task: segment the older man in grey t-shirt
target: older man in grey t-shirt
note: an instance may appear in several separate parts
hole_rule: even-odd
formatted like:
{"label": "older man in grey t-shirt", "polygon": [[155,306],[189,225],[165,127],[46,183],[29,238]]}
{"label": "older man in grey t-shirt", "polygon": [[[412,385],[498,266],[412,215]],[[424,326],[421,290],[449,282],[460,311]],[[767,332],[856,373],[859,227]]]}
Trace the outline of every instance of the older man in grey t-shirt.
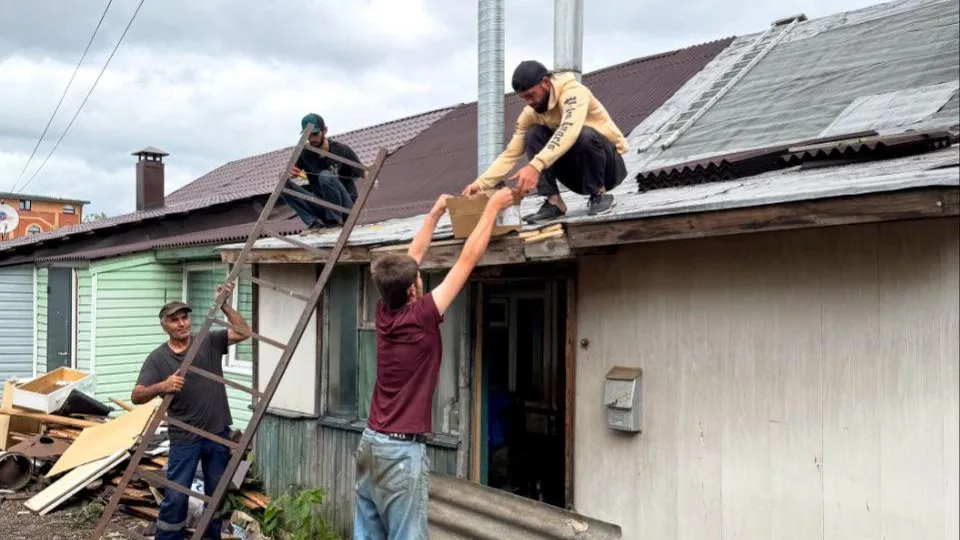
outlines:
{"label": "older man in grey t-shirt", "polygon": [[[229,438],[232,421],[224,385],[189,371],[185,377],[176,374],[196,337],[191,333],[190,306],[176,300],[162,307],[159,314],[162,327],[170,338],[147,356],[132,393],[132,401],[138,404],[145,403],[159,395],[174,394],[168,413],[170,417],[225,439]],[[212,495],[230,459],[230,453],[227,447],[171,425],[169,429],[170,446],[167,468],[167,479],[189,488],[195,475],[198,463],[202,464],[205,493]],[[222,358],[228,351],[228,346],[250,337],[250,327],[241,315],[224,302],[222,309],[232,327],[228,330],[210,332],[199,348],[192,365],[222,377]],[[188,496],[168,488],[165,493],[156,525],[156,540],[180,540],[184,538],[187,522]],[[203,538],[220,539],[221,521],[213,520]],[[228,284],[228,298],[234,287]]]}

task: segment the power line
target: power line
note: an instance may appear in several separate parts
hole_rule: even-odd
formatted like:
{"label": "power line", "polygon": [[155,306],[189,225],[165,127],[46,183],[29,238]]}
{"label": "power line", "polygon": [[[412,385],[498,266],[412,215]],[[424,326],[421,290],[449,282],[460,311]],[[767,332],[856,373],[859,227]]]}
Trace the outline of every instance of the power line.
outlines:
{"label": "power line", "polygon": [[17,185],[20,181],[29,165],[36,153],[63,101],[87,54],[111,5],[113,0],[109,0],[77,64],[72,75],[65,88],[61,97],[49,119],[27,161],[24,165],[10,191],[13,192]]}
{"label": "power line", "polygon": [[93,84],[70,121],[57,141],[37,170],[33,174],[29,180],[16,192],[19,193],[36,178],[39,173],[59,146],[62,141],[88,100],[111,61],[136,17],[145,0],[141,0],[130,19],[107,60],[97,76]]}

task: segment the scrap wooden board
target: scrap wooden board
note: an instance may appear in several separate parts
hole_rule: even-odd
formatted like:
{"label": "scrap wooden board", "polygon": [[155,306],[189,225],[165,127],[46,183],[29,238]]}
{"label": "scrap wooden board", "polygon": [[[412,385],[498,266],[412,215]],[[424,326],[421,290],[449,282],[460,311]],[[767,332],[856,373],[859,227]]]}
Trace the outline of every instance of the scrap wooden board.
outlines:
{"label": "scrap wooden board", "polygon": [[106,423],[85,429],[76,440],[53,466],[46,476],[50,478],[74,468],[97,460],[112,455],[118,451],[129,449],[136,441],[147,425],[160,402],[159,398],[135,408]]}
{"label": "scrap wooden board", "polygon": [[[40,428],[39,421],[31,419],[14,417],[4,414],[0,414],[0,450],[6,450],[11,443],[10,438],[10,432],[29,433],[38,433]],[[0,403],[0,409],[9,409],[13,408],[13,403],[14,383],[8,380],[4,382],[4,387],[2,403]]]}
{"label": "scrap wooden board", "polygon": [[75,468],[27,501],[25,505],[28,509],[43,515],[51,511],[61,504],[74,494],[112,469],[129,457],[129,453],[124,449],[108,456]]}

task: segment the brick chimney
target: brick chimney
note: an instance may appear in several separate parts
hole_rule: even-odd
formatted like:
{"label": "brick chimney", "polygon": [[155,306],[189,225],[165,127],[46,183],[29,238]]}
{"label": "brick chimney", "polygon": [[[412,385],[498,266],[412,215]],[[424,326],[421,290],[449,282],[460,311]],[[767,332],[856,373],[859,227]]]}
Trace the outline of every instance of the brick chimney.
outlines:
{"label": "brick chimney", "polygon": [[138,211],[164,207],[164,164],[161,158],[170,155],[154,147],[148,147],[131,154],[139,158],[136,167],[136,210]]}

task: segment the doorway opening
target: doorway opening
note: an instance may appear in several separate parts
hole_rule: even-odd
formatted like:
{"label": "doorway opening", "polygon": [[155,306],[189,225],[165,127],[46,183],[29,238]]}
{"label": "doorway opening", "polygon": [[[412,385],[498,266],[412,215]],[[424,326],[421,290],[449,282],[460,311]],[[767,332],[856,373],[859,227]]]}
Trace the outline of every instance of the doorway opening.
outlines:
{"label": "doorway opening", "polygon": [[567,308],[566,279],[535,278],[486,282],[480,287],[479,300],[482,304],[479,331],[481,370],[478,390],[481,402],[479,464],[481,484],[560,507],[566,507],[568,494],[566,490],[567,465],[565,451],[568,444],[566,429],[566,364],[565,353]]}

